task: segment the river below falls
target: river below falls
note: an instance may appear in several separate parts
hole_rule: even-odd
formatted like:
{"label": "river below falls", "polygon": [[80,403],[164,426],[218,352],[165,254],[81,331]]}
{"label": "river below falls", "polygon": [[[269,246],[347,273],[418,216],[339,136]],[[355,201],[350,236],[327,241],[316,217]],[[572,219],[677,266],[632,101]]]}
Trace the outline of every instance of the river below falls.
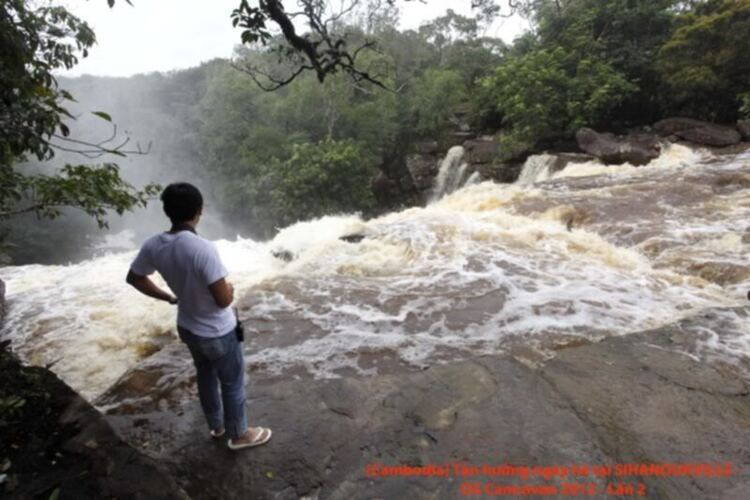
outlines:
{"label": "river below falls", "polygon": [[[558,173],[544,170],[545,157],[530,158],[523,184],[472,183],[428,204],[366,221],[355,215],[330,216],[289,226],[268,243],[242,239],[215,242],[236,288],[240,316],[247,324],[246,360],[251,376],[335,378],[347,374],[365,376],[402,369],[410,370],[482,354],[510,353],[532,367],[545,363],[560,347],[653,329],[712,310],[712,321],[702,323],[688,356],[721,364],[750,379],[750,323],[742,310],[750,284],[750,154],[719,156],[674,145],[646,167],[604,166],[594,162],[571,164]],[[67,267],[34,265],[1,268],[0,276],[7,284],[8,313],[2,332],[22,358],[32,364],[48,366],[86,398],[107,409],[132,406],[145,399],[166,405],[184,400],[193,372],[188,354],[175,335],[175,308],[140,295],[123,280],[136,251],[108,253]],[[365,236],[360,243],[343,242],[340,237],[355,234]],[[293,258],[290,262],[273,256],[281,252]]]}

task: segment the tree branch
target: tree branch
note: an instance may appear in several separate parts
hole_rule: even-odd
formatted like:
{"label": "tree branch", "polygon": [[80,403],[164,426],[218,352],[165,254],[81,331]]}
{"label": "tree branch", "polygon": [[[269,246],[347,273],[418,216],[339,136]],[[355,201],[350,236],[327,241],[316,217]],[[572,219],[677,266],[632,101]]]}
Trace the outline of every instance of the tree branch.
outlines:
{"label": "tree branch", "polygon": [[123,156],[127,154],[146,155],[150,153],[152,145],[151,141],[149,142],[146,150],[144,151],[138,142],[135,150],[126,150],[122,149],[130,142],[130,137],[126,135],[122,142],[112,147],[105,147],[105,145],[113,141],[117,136],[117,125],[113,123],[113,131],[111,136],[101,141],[96,143],[75,139],[54,133],[50,136],[60,141],[86,147],[92,149],[77,149],[57,144],[47,140],[49,146],[62,151],[80,154],[89,159],[95,159],[107,154],[113,154],[119,156]]}
{"label": "tree branch", "polygon": [[[325,0],[296,0],[302,12],[286,12],[284,6],[289,0],[259,0],[256,6],[250,6],[249,0],[241,0],[240,5],[232,13],[233,26],[243,28],[242,43],[259,43],[266,46],[273,37],[268,22],[275,23],[288,47],[275,49],[292,61],[297,55],[303,62],[297,61],[290,75],[282,79],[273,78],[256,67],[237,68],[251,76],[256,84],[265,91],[276,90],[290,83],[305,71],[313,71],[321,84],[327,76],[343,71],[356,82],[368,82],[380,88],[394,92],[376,77],[356,66],[357,55],[364,49],[374,49],[375,41],[367,41],[352,52],[347,45],[347,36],[328,31],[362,5],[362,0],[341,0],[337,11],[330,13],[330,3]],[[499,8],[494,0],[471,0],[472,8],[481,9],[483,15],[488,18],[495,17]],[[398,0],[374,0],[368,5],[370,20],[378,9],[392,8]],[[305,16],[309,33],[299,34],[292,20],[298,16]],[[528,2],[540,0],[508,0],[511,15],[522,9]],[[272,85],[263,84],[258,74],[271,81]],[[427,0],[401,0],[427,2]]]}
{"label": "tree branch", "polygon": [[44,208],[44,204],[38,203],[33,205],[18,209],[8,210],[4,211],[0,211],[0,218],[13,216],[22,214],[24,213],[33,212]]}

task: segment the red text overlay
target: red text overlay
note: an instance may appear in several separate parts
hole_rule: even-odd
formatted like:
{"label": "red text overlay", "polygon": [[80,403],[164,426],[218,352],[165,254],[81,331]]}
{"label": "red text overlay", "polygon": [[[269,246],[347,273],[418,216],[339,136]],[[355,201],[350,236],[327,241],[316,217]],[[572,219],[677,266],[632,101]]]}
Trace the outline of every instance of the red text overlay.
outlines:
{"label": "red text overlay", "polygon": [[487,464],[478,465],[463,463],[429,464],[423,465],[387,465],[379,463],[371,463],[365,466],[365,475],[370,478],[384,479],[402,477],[415,477],[449,479],[459,479],[459,494],[466,496],[590,496],[603,495],[623,497],[630,496],[647,496],[646,485],[641,481],[651,478],[725,478],[732,476],[732,464],[682,463],[633,463],[597,465],[593,464],[540,465]]}

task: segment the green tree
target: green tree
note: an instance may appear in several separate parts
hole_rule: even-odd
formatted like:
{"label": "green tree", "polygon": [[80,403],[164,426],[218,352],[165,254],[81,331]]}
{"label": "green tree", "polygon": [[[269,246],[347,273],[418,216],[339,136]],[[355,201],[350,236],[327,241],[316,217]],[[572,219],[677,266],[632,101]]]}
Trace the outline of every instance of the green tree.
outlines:
{"label": "green tree", "polygon": [[696,117],[722,121],[731,121],[737,118],[743,94],[750,90],[750,12],[750,0],[710,0],[680,15],[679,26],[660,50],[658,56],[658,69],[667,86],[670,98],[668,105],[671,111]]}
{"label": "green tree", "polygon": [[255,186],[255,199],[260,200],[273,220],[285,225],[298,221],[330,214],[370,210],[374,205],[374,198],[370,186],[373,174],[373,161],[362,150],[360,145],[350,140],[326,140],[316,143],[304,143],[293,146],[291,157],[285,161],[276,161],[269,165],[265,178]]}
{"label": "green tree", "polygon": [[660,103],[659,99],[661,80],[654,63],[658,50],[671,33],[675,18],[675,9],[681,2],[674,0],[561,0],[557,2],[542,2],[535,11],[536,29],[541,45],[546,48],[561,47],[581,60],[586,59],[605,63],[637,87],[621,103],[611,117],[616,121],[608,126],[615,129],[654,121],[660,117]]}
{"label": "green tree", "polygon": [[503,141],[505,153],[512,156],[528,151],[540,143],[557,138],[570,138],[578,127],[587,126],[616,130],[652,122],[662,116],[662,76],[656,68],[656,58],[660,48],[670,36],[678,13],[694,8],[694,4],[672,0],[539,0],[519,3],[532,25],[531,32],[521,37],[507,50],[494,75],[484,79],[483,89],[477,94],[489,98],[492,107],[479,113],[490,117],[493,110],[501,116],[506,130]]}
{"label": "green tree", "polygon": [[[399,94],[384,91],[376,85],[352,81],[344,75],[330,76],[322,84],[311,74],[302,75],[294,81],[272,93],[262,92],[248,77],[228,66],[216,70],[207,80],[206,91],[199,102],[201,121],[198,139],[207,171],[217,174],[211,179],[217,199],[221,201],[224,214],[234,223],[240,223],[259,231],[259,236],[269,236],[274,228],[282,226],[298,213],[286,214],[283,209],[307,205],[302,202],[291,204],[283,202],[289,197],[280,194],[280,186],[292,186],[289,182],[297,177],[289,165],[302,172],[308,168],[302,164],[308,160],[313,170],[318,169],[324,150],[341,176],[361,180],[362,186],[353,187],[358,194],[362,188],[369,191],[375,165],[387,162],[393,156],[404,128],[404,102]],[[368,209],[369,205],[364,206],[357,200],[373,197],[351,196],[328,189],[315,190],[316,206],[342,212]],[[392,78],[388,72],[394,65],[390,54],[367,54],[361,61],[371,67],[382,66],[385,77]],[[353,151],[366,163],[369,177],[362,177],[362,166],[358,162],[344,163],[330,155],[339,150],[347,153]],[[243,47],[237,54],[235,64],[239,58],[248,64],[254,64],[265,55]],[[307,160],[304,154],[308,152],[315,153]],[[311,144],[320,147],[311,149]]]}
{"label": "green tree", "polygon": [[447,69],[429,68],[424,74],[420,76],[412,87],[412,103],[416,124],[415,131],[422,136],[434,136],[446,130],[450,125],[450,119],[453,115],[467,100],[467,89],[461,75],[458,71]]}
{"label": "green tree", "polygon": [[502,152],[505,157],[512,158],[532,149],[541,140],[570,136],[579,128],[586,125],[595,126],[606,122],[611,111],[636,88],[605,62],[588,59],[576,61],[576,57],[559,48],[550,50],[540,49],[521,56],[508,56],[492,77],[484,80],[485,92],[494,98],[507,130],[501,139]]}
{"label": "green tree", "polygon": [[[64,106],[64,101],[73,101],[73,96],[59,87],[52,73],[57,69],[73,67],[95,41],[94,33],[88,25],[61,7],[39,6],[28,0],[11,0],[0,3],[0,139],[0,219],[31,211],[41,217],[57,218],[64,206],[79,208],[95,218],[100,226],[105,226],[107,210],[113,210],[120,214],[136,205],[145,205],[148,198],[156,192],[156,186],[147,186],[140,192],[121,179],[116,164],[108,163],[101,166],[67,165],[56,175],[28,174],[20,165],[29,155],[43,161],[52,158],[56,149],[79,152],[86,156],[109,154],[124,155],[122,145],[111,147],[102,144],[89,144],[72,138],[68,119],[74,119]],[[107,121],[112,120],[105,112],[96,111],[96,115]]]}

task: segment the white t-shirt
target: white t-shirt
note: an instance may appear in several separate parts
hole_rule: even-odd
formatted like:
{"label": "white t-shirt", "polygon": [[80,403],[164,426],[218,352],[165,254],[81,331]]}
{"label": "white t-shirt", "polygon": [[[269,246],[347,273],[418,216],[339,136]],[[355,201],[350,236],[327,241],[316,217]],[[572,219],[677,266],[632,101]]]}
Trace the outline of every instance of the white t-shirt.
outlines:
{"label": "white t-shirt", "polygon": [[231,309],[217,306],[208,286],[227,276],[228,272],[222,263],[213,243],[198,236],[189,231],[181,231],[175,234],[160,233],[145,241],[130,268],[133,273],[145,277],[156,271],[160,273],[178,300],[178,311],[177,324],[196,335],[207,337],[217,337],[232,332],[237,321]]}

